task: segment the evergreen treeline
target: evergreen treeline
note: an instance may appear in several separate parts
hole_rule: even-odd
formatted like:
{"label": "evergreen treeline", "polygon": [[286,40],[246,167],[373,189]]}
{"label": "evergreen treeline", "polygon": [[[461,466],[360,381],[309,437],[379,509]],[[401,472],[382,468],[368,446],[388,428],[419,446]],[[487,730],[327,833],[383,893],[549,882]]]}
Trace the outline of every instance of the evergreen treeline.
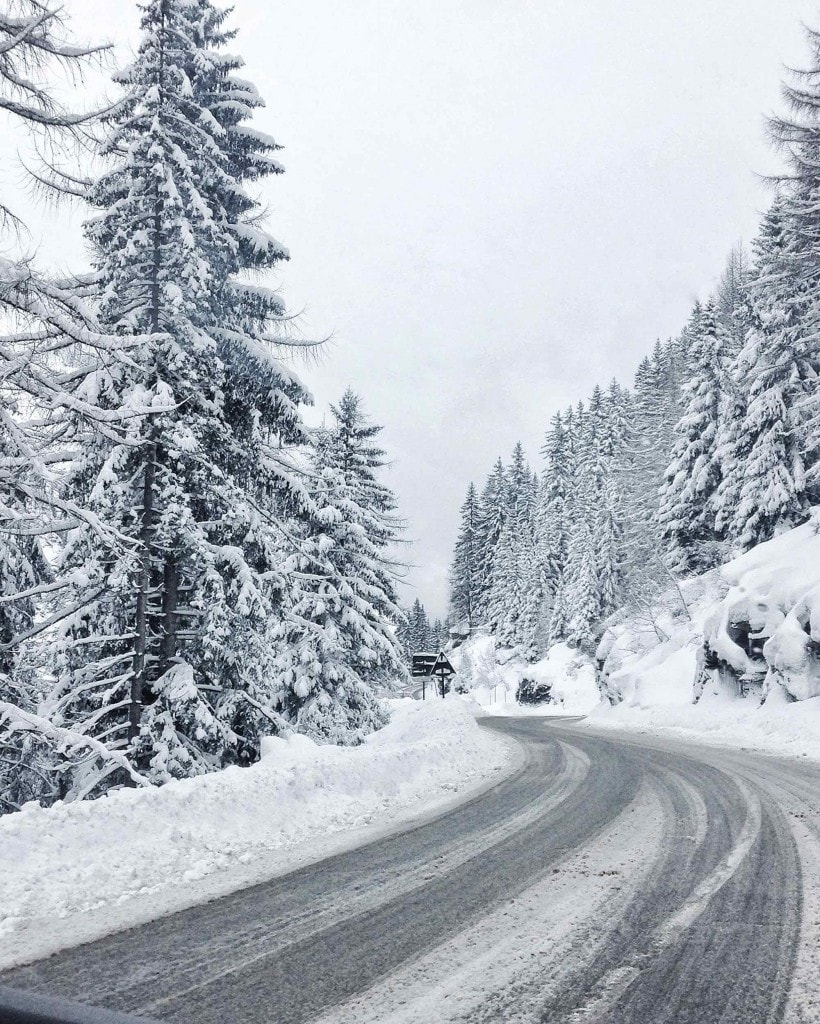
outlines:
{"label": "evergreen treeline", "polygon": [[438,618],[431,620],[421,601],[417,597],[411,608],[404,613],[404,618],[398,629],[398,634],[403,648],[407,667],[411,666],[413,653],[437,653],[443,649],[450,639],[447,625]]}
{"label": "evergreen treeline", "polygon": [[678,577],[700,573],[804,520],[811,506],[820,502],[820,308],[817,287],[820,263],[820,32],[808,31],[811,62],[784,90],[790,113],[771,121],[771,133],[788,165],[749,255],[736,247],[712,298],[695,306],[679,336],[655,347],[639,366],[630,389],[613,381],[606,390],[596,386],[588,400],[553,416],[543,449],[544,465],[538,478],[524,462],[520,444],[507,465],[497,461],[480,493],[470,484],[463,507],[451,572],[451,629],[462,636],[481,626],[525,658],[536,658],[555,642],[564,641],[591,652],[606,617],[619,607],[647,605]]}
{"label": "evergreen treeline", "polygon": [[[261,280],[289,254],[265,228],[254,188],[281,170],[274,141],[249,124],[262,101],[226,47],[235,35],[211,0],[145,0],[139,43],[132,66],[114,76],[121,95],[104,111],[76,115],[55,101],[53,76],[62,65],[72,71],[96,52],[72,43],[57,3],[19,0],[0,11],[0,104],[25,127],[66,135],[82,126],[84,146],[93,148],[97,175],[44,173],[43,180],[86,205],[85,231],[93,272],[57,283],[36,272],[22,253],[0,265],[0,300],[9,330],[0,340],[0,812],[32,799],[83,798],[122,783],[162,782],[256,759],[261,737],[294,727],[322,741],[354,743],[385,721],[377,693],[405,675],[390,551],[400,528],[392,495],[381,479],[384,457],[358,396],[348,390],[322,430],[308,430],[299,410],[311,397],[284,357],[299,345],[288,338],[283,300]],[[15,248],[13,213],[6,211],[4,250]]]}

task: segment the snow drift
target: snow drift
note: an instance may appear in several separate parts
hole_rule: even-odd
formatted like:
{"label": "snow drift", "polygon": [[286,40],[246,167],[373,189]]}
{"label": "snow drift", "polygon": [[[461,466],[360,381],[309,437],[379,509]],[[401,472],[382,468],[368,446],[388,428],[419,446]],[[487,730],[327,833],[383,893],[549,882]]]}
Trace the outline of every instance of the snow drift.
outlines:
{"label": "snow drift", "polygon": [[[671,731],[692,738],[725,745],[820,758],[820,508],[809,521],[706,574],[671,585],[663,597],[617,614],[610,622],[596,653],[596,662],[565,644],[556,645],[536,664],[526,664],[511,651],[498,648],[492,636],[474,636],[450,656],[463,684],[474,698],[494,714],[586,714],[589,726]],[[516,693],[523,678],[550,686],[550,702],[530,709],[515,704]]]}
{"label": "snow drift", "polygon": [[315,744],[304,736],[266,740],[261,761],[249,768],[230,767],[221,772],[140,790],[117,790],[95,801],[41,807],[31,802],[18,813],[0,818],[0,967],[23,962],[157,917],[275,876],[440,807],[489,780],[494,782],[512,759],[511,746],[496,734],[479,728],[470,702],[456,696],[444,701],[392,701],[392,722],[354,749]]}
{"label": "snow drift", "polygon": [[663,599],[642,610],[621,615],[609,626],[597,651],[599,682],[606,701],[590,715],[590,725],[669,730],[727,745],[820,758],[820,509],[808,522],[758,546],[721,567],[670,589]]}

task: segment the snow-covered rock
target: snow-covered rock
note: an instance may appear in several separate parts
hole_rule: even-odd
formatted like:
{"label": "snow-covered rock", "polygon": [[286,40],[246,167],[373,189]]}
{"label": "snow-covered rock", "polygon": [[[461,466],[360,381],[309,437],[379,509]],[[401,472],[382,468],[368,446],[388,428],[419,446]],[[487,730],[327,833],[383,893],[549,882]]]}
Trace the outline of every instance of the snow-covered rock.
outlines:
{"label": "snow-covered rock", "polygon": [[597,652],[603,688],[612,703],[644,708],[708,702],[723,693],[728,698],[748,695],[754,704],[809,699],[820,695],[820,510],[816,510],[810,521],[767,542],[711,572],[669,589],[664,599],[637,613],[632,612],[617,619],[607,632]]}
{"label": "snow-covered rock", "polygon": [[[536,664],[525,664],[507,650],[498,649],[492,636],[474,636],[450,656],[468,692],[492,714],[585,714],[588,726],[671,732],[701,741],[820,759],[820,509],[810,521],[705,574],[670,586],[664,597],[614,617],[596,653],[597,664],[565,644],[555,646]],[[515,695],[523,677],[551,686],[551,702],[532,709],[515,704]]]}

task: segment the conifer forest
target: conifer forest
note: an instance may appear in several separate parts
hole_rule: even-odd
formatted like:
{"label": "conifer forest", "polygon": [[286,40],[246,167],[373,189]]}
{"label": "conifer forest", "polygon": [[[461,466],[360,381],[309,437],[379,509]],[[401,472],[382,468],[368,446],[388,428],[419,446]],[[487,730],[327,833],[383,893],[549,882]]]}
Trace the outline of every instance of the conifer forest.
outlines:
{"label": "conifer forest", "polygon": [[0,0],[0,1024],[819,1024],[820,1004],[820,5],[811,1],[503,0]]}
{"label": "conifer forest", "polygon": [[[289,253],[270,232],[254,190],[258,181],[282,173],[276,141],[253,125],[263,101],[227,48],[235,35],[227,14],[208,0],[154,0],[141,6],[140,41],[132,64],[114,74],[115,95],[104,109],[86,110],[75,88],[71,106],[57,99],[55,83],[104,55],[73,40],[61,5],[26,0],[8,5],[0,20],[0,104],[21,131],[42,132],[44,154],[60,145],[83,158],[75,168],[45,161],[33,172],[48,193],[82,204],[92,271],[55,281],[24,256],[3,258],[1,299],[5,326],[0,349],[0,802],[6,812],[30,800],[93,797],[109,787],[187,777],[258,759],[260,738],[290,726],[329,743],[356,744],[386,720],[378,697],[404,679],[392,546],[402,528],[390,490],[381,479],[383,455],[362,398],[351,390],[340,397],[321,429],[306,429],[300,411],[312,398],[294,366],[298,347],[281,297],[265,280]],[[4,253],[13,252],[18,215],[3,207]]]}

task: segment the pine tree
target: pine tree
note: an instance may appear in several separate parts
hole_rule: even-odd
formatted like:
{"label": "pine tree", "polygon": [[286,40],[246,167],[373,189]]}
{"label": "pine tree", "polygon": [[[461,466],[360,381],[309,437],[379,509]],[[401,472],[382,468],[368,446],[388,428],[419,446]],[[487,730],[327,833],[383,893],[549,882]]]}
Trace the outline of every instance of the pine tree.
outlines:
{"label": "pine tree", "polygon": [[[71,456],[71,442],[66,436],[67,411],[96,429],[115,434],[123,427],[109,411],[100,410],[88,388],[84,355],[93,351],[104,363],[112,349],[124,349],[125,343],[104,333],[84,300],[83,287],[76,281],[58,282],[45,277],[19,247],[25,227],[10,208],[0,204],[4,256],[0,261],[0,303],[4,316],[4,333],[0,341],[0,640],[0,811],[14,809],[30,798],[48,803],[67,792],[63,782],[73,756],[59,730],[35,713],[45,691],[34,643],[52,626],[52,616],[40,613],[44,593],[53,597],[65,586],[46,557],[42,538],[48,537],[51,545],[87,512],[57,492],[63,466]],[[104,47],[83,46],[71,39],[62,6],[45,0],[18,0],[0,12],[0,107],[15,123],[35,132],[38,143],[61,148],[98,113],[66,109],[57,98],[57,71],[76,81],[84,68]],[[100,529],[100,525],[90,516],[89,528]]]}
{"label": "pine tree", "polygon": [[[780,182],[778,218],[779,223],[772,234],[778,235],[775,248],[778,254],[773,265],[772,298],[776,295],[783,304],[776,312],[782,323],[773,326],[775,336],[779,333],[782,354],[796,378],[787,385],[783,398],[789,421],[790,442],[796,438],[799,463],[792,469],[801,495],[810,506],[820,501],[820,348],[820,303],[817,298],[817,280],[820,269],[820,215],[817,208],[820,195],[820,170],[817,165],[820,154],[820,31],[806,28],[809,56],[808,67],[792,73],[792,80],[784,85],[784,94],[790,109],[788,116],[770,119],[770,129],[773,139],[786,157],[787,169]],[[781,499],[782,485],[776,485],[771,499],[775,504]],[[771,415],[771,409],[756,413],[762,425]],[[785,382],[785,375],[775,369],[775,375]]]}
{"label": "pine tree", "polygon": [[742,353],[738,356],[736,374],[749,396],[746,411],[734,428],[735,443],[726,453],[723,515],[738,546],[743,550],[770,538],[776,529],[795,524],[806,512],[812,499],[806,485],[803,415],[806,401],[817,381],[797,310],[802,304],[800,283],[794,279],[794,265],[788,253],[787,222],[782,203],[776,202],[765,217],[755,249],[757,260],[751,289],[753,318]]}
{"label": "pine tree", "polygon": [[594,647],[595,627],[601,615],[600,596],[600,583],[596,567],[595,541],[586,515],[582,515],[575,523],[570,542],[567,570],[565,574],[566,638],[571,644],[590,653]]}
{"label": "pine tree", "polygon": [[408,615],[409,627],[409,636],[411,647],[411,653],[421,653],[430,651],[432,641],[431,628],[426,611],[420,600],[416,598]]}
{"label": "pine tree", "polygon": [[514,449],[510,465],[506,471],[503,504],[503,517],[499,538],[494,550],[490,583],[486,597],[486,622],[502,645],[517,649],[522,656],[531,657],[537,647],[536,633],[543,595],[540,566],[536,550],[535,520],[538,479],[530,470],[525,459],[522,446],[519,442]]}
{"label": "pine tree", "polygon": [[568,612],[565,594],[565,583],[566,569],[558,582],[553,595],[550,611],[550,616],[547,637],[547,645],[552,646],[566,640],[568,623],[567,618]]}
{"label": "pine tree", "polygon": [[722,537],[731,537],[733,530],[732,518],[739,502],[742,477],[739,467],[745,463],[749,453],[748,437],[744,430],[748,394],[747,383],[740,356],[751,322],[750,291],[750,269],[744,248],[738,244],[731,252],[717,289],[715,303],[717,316],[722,328],[723,340],[719,354],[721,373],[721,400],[718,414],[719,420],[715,449],[721,477],[713,502],[716,533]]}
{"label": "pine tree", "polygon": [[393,626],[399,617],[391,578],[384,562],[379,541],[382,525],[377,514],[358,503],[364,492],[354,458],[345,458],[350,436],[345,418],[323,437],[314,459],[313,497],[318,510],[310,523],[303,526],[301,542],[290,567],[294,585],[293,602],[282,628],[282,649],[277,666],[281,689],[278,699],[288,720],[317,741],[352,744],[362,742],[366,735],[386,723],[388,713],[377,697],[375,685],[407,680]]}
{"label": "pine tree", "polygon": [[749,288],[752,269],[746,249],[741,242],[732,247],[715,293],[715,311],[723,330],[725,341],[723,356],[728,360],[734,359],[744,345],[749,325]]}
{"label": "pine tree", "polygon": [[623,436],[613,458],[612,482],[617,492],[620,512],[623,583],[623,591],[628,600],[641,602],[660,585],[659,576],[665,574],[657,556],[662,544],[658,526],[659,488],[672,451],[675,426],[681,415],[678,375],[679,370],[678,343],[671,341],[664,344],[656,343],[652,356],[642,359],[635,376],[633,393],[625,407]]}
{"label": "pine tree", "polygon": [[608,476],[595,517],[595,563],[600,614],[604,618],[611,614],[621,603],[623,595],[622,565],[623,563],[621,513],[614,484]]}
{"label": "pine tree", "polygon": [[554,415],[542,452],[546,461],[536,514],[536,534],[544,587],[552,592],[556,589],[566,558],[568,536],[567,505],[572,487],[568,431],[560,412]]}
{"label": "pine tree", "polygon": [[722,372],[719,357],[723,334],[717,321],[713,304],[709,303],[702,312],[696,310],[693,318],[695,324],[689,338],[691,374],[683,387],[685,410],[676,428],[677,438],[663,484],[659,519],[671,563],[678,571],[696,573],[712,567],[719,559],[718,539],[714,525],[714,504],[716,492],[721,479],[717,448]]}
{"label": "pine tree", "polygon": [[478,598],[476,612],[477,622],[482,623],[487,621],[487,604],[492,583],[494,563],[504,524],[508,514],[507,501],[507,484],[505,470],[500,457],[496,462],[488,478],[481,495],[477,530],[478,566]]}
{"label": "pine tree", "polygon": [[262,228],[245,184],[280,169],[269,157],[276,144],[243,125],[259,101],[251,87],[234,76],[237,63],[219,53],[221,16],[205,1],[151,0],[143,7],[141,42],[133,65],[117,77],[126,97],[114,109],[105,150],[110,165],[88,196],[99,212],[86,228],[94,253],[101,319],[112,332],[151,335],[97,381],[108,408],[135,412],[127,444],[90,437],[67,491],[87,504],[120,541],[106,546],[83,525],[71,533],[62,555],[62,570],[83,569],[86,579],[77,585],[79,612],[63,621],[54,709],[60,723],[75,724],[117,750],[131,742],[136,763],[156,781],[255,758],[260,736],[280,728],[276,632],[286,589],[281,518],[309,514],[310,501],[281,447],[305,441],[297,405],[308,398],[300,383],[272,354],[269,326],[281,313],[281,301],[269,292],[242,284],[242,274],[272,267],[287,254]]}
{"label": "pine tree", "polygon": [[[391,490],[378,478],[385,465],[383,450],[373,443],[382,428],[367,421],[360,398],[348,388],[338,406],[331,406],[333,425],[317,432],[311,463],[315,505],[323,511],[303,528],[312,548],[313,568],[307,562],[300,567],[297,585],[309,607],[311,595],[321,592],[323,605],[331,605],[336,618],[331,629],[337,646],[336,659],[364,685],[392,688],[405,678],[402,652],[394,630],[402,615],[398,605],[390,550],[398,541],[401,524],[394,514],[396,503]],[[300,621],[311,638],[316,631],[314,617],[304,621],[297,615],[287,628],[288,644],[281,659],[290,665],[302,642],[298,637]],[[322,702],[328,710],[337,698],[334,684]],[[312,695],[323,687],[319,677],[308,688]],[[286,699],[291,716],[298,703],[292,695]],[[327,623],[331,612],[326,608],[319,615]],[[299,683],[300,700],[306,683]],[[359,703],[363,691],[358,685]]]}
{"label": "pine tree", "polygon": [[478,539],[479,511],[478,496],[474,485],[470,482],[464,504],[461,509],[461,522],[450,573],[450,619],[457,632],[471,633],[477,621],[480,584]]}

